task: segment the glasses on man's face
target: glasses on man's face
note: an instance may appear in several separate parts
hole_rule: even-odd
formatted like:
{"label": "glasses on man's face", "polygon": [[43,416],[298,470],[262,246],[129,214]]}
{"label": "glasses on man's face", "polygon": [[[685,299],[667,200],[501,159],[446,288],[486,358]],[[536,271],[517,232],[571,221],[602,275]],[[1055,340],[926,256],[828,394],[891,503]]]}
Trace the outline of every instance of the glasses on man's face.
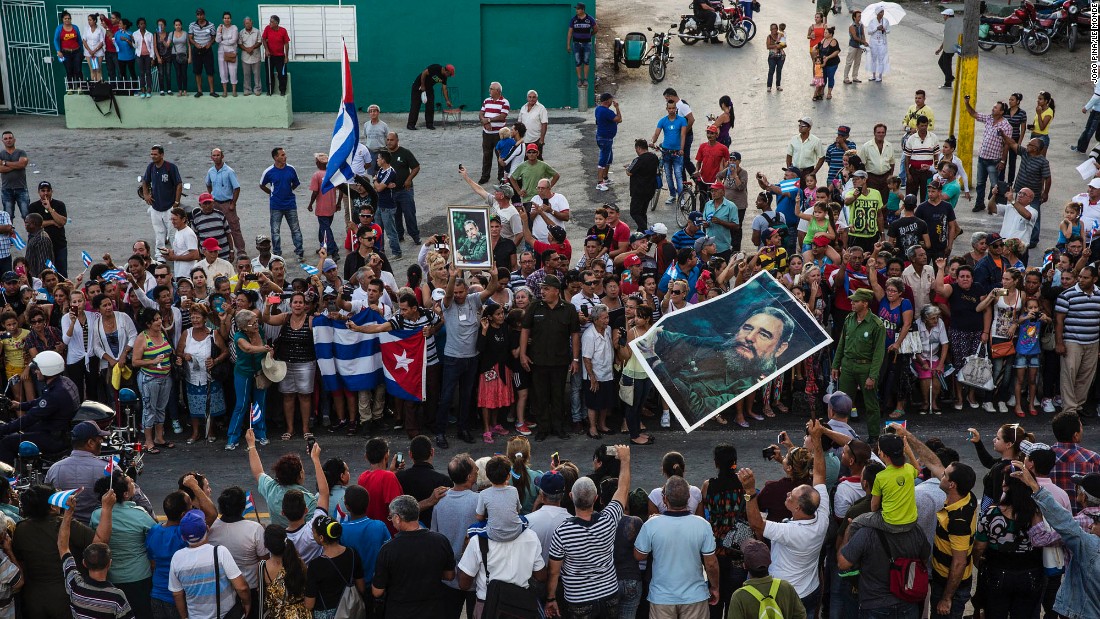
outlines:
{"label": "glasses on man's face", "polygon": [[587,280],[582,282],[584,286],[592,286],[596,283],[593,281],[589,281]]}
{"label": "glasses on man's face", "polygon": [[360,217],[369,218],[373,217],[373,214],[368,212],[361,212],[359,215]]}
{"label": "glasses on man's face", "polygon": [[162,273],[158,274],[154,274],[157,279],[166,278],[170,277],[170,273]]}
{"label": "glasses on man's face", "polygon": [[541,191],[542,190],[550,190],[550,187],[548,186],[538,186],[537,189]]}

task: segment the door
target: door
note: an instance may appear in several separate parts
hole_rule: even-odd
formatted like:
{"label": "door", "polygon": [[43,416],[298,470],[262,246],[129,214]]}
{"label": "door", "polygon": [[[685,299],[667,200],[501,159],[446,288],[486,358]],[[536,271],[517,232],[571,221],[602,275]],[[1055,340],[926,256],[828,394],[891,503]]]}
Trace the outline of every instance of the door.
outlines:
{"label": "door", "polygon": [[57,115],[58,111],[55,87],[52,71],[53,65],[51,47],[52,25],[48,22],[46,8],[44,0],[0,0],[1,29],[3,33],[4,62],[0,62],[0,67],[6,68],[7,72],[3,77],[5,89],[10,83],[10,100],[5,93],[4,103],[10,102],[11,108],[18,114]]}
{"label": "door", "polygon": [[[514,4],[481,6],[481,98],[487,96],[489,81],[499,81],[514,111],[526,102],[526,91],[531,88],[539,93],[539,101],[549,108],[573,107],[577,106],[577,88],[572,54],[565,52],[565,33],[570,19],[574,13],[570,4],[532,5]],[[594,82],[594,74],[590,72],[590,80]],[[526,25],[517,29],[517,24]]]}
{"label": "door", "polygon": [[0,111],[11,111],[11,105],[9,79],[9,75],[5,51],[3,26],[0,22]]}

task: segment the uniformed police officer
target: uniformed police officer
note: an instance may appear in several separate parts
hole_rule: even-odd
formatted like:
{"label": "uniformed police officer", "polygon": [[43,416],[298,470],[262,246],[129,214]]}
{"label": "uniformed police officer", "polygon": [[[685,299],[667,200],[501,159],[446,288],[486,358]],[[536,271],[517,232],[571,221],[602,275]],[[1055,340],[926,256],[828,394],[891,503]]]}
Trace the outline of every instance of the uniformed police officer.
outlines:
{"label": "uniformed police officer", "polygon": [[80,403],[79,390],[72,380],[62,375],[65,367],[64,359],[55,351],[42,351],[34,357],[31,368],[35,377],[46,385],[39,398],[13,405],[13,409],[25,413],[18,419],[0,426],[0,461],[12,464],[22,441],[34,442],[44,454],[59,451],[68,446],[67,437],[70,425]]}

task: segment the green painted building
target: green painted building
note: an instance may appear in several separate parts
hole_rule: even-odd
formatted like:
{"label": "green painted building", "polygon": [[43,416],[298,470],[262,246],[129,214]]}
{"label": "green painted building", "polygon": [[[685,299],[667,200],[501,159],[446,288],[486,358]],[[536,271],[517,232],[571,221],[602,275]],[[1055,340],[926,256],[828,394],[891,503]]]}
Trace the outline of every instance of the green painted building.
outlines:
{"label": "green painted building", "polygon": [[[156,18],[181,19],[185,28],[194,18],[195,7],[202,6],[211,22],[220,23],[222,11],[229,11],[239,29],[245,16],[252,17],[255,27],[262,28],[270,15],[277,14],[293,39],[287,71],[293,75],[293,111],[332,112],[339,106],[341,38],[346,41],[351,59],[356,102],[361,108],[375,102],[386,112],[408,110],[412,80],[430,63],[453,64],[457,73],[450,81],[453,102],[475,112],[486,95],[489,81],[501,81],[505,95],[516,108],[525,100],[526,90],[534,88],[547,108],[578,106],[572,55],[566,51],[566,28],[574,13],[572,0],[479,0],[472,2],[426,0],[413,4],[404,2],[264,4],[225,0],[215,5],[204,0],[148,2],[136,0],[81,0],[83,5],[54,0],[0,0],[0,110],[37,114],[63,113],[64,69],[54,58],[52,39],[62,10],[68,10],[83,31],[89,13],[119,11],[132,22],[144,16],[152,28]],[[589,2],[589,13],[595,14],[595,2]]]}

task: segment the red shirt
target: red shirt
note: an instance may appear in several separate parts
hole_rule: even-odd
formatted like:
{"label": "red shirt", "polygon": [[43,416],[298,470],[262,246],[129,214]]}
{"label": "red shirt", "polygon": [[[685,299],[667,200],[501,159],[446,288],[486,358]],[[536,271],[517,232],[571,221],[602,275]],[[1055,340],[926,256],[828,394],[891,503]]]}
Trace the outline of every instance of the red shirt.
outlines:
{"label": "red shirt", "polygon": [[613,232],[613,239],[614,243],[611,249],[618,249],[618,244],[622,243],[625,244],[629,244],[629,238],[631,233],[629,225],[620,220],[616,225]]}
{"label": "red shirt", "polygon": [[[121,24],[115,24],[112,21],[107,28],[108,32],[105,35],[105,52],[118,52],[114,41],[114,34],[121,29]],[[102,20],[99,25],[102,27]]]}
{"label": "red shirt", "polygon": [[723,160],[729,158],[729,152],[726,146],[717,142],[712,146],[707,142],[703,142],[697,149],[696,161],[700,162],[699,171],[700,176],[705,183],[713,183],[717,178],[718,173],[721,169]]}
{"label": "red shirt", "polygon": [[388,506],[393,499],[403,494],[401,486],[394,473],[388,470],[372,470],[368,469],[361,474],[357,481],[358,485],[367,490],[370,499],[367,511],[367,517],[385,522],[392,535],[397,534],[388,518]]}
{"label": "red shirt", "polygon": [[546,243],[536,240],[533,247],[536,255],[541,257],[542,253],[547,250],[550,249],[564,257],[567,263],[571,260],[572,248],[567,238],[563,243]]}
{"label": "red shirt", "polygon": [[848,295],[856,290],[864,288],[871,290],[871,284],[866,280],[867,274],[866,267],[862,267],[856,272],[863,277],[848,277],[848,285],[846,290],[844,281],[848,262],[838,265],[829,265],[825,266],[824,278],[833,291],[834,297],[834,306],[837,310],[849,312],[853,309]]}
{"label": "red shirt", "polygon": [[61,49],[68,51],[73,51],[79,49],[79,45],[77,42],[78,33],[75,27],[70,30],[66,31],[63,28],[60,35]]}
{"label": "red shirt", "polygon": [[269,25],[264,28],[261,39],[265,42],[268,55],[281,57],[285,55],[285,46],[290,42],[289,33],[285,28],[279,27],[275,30]]}

